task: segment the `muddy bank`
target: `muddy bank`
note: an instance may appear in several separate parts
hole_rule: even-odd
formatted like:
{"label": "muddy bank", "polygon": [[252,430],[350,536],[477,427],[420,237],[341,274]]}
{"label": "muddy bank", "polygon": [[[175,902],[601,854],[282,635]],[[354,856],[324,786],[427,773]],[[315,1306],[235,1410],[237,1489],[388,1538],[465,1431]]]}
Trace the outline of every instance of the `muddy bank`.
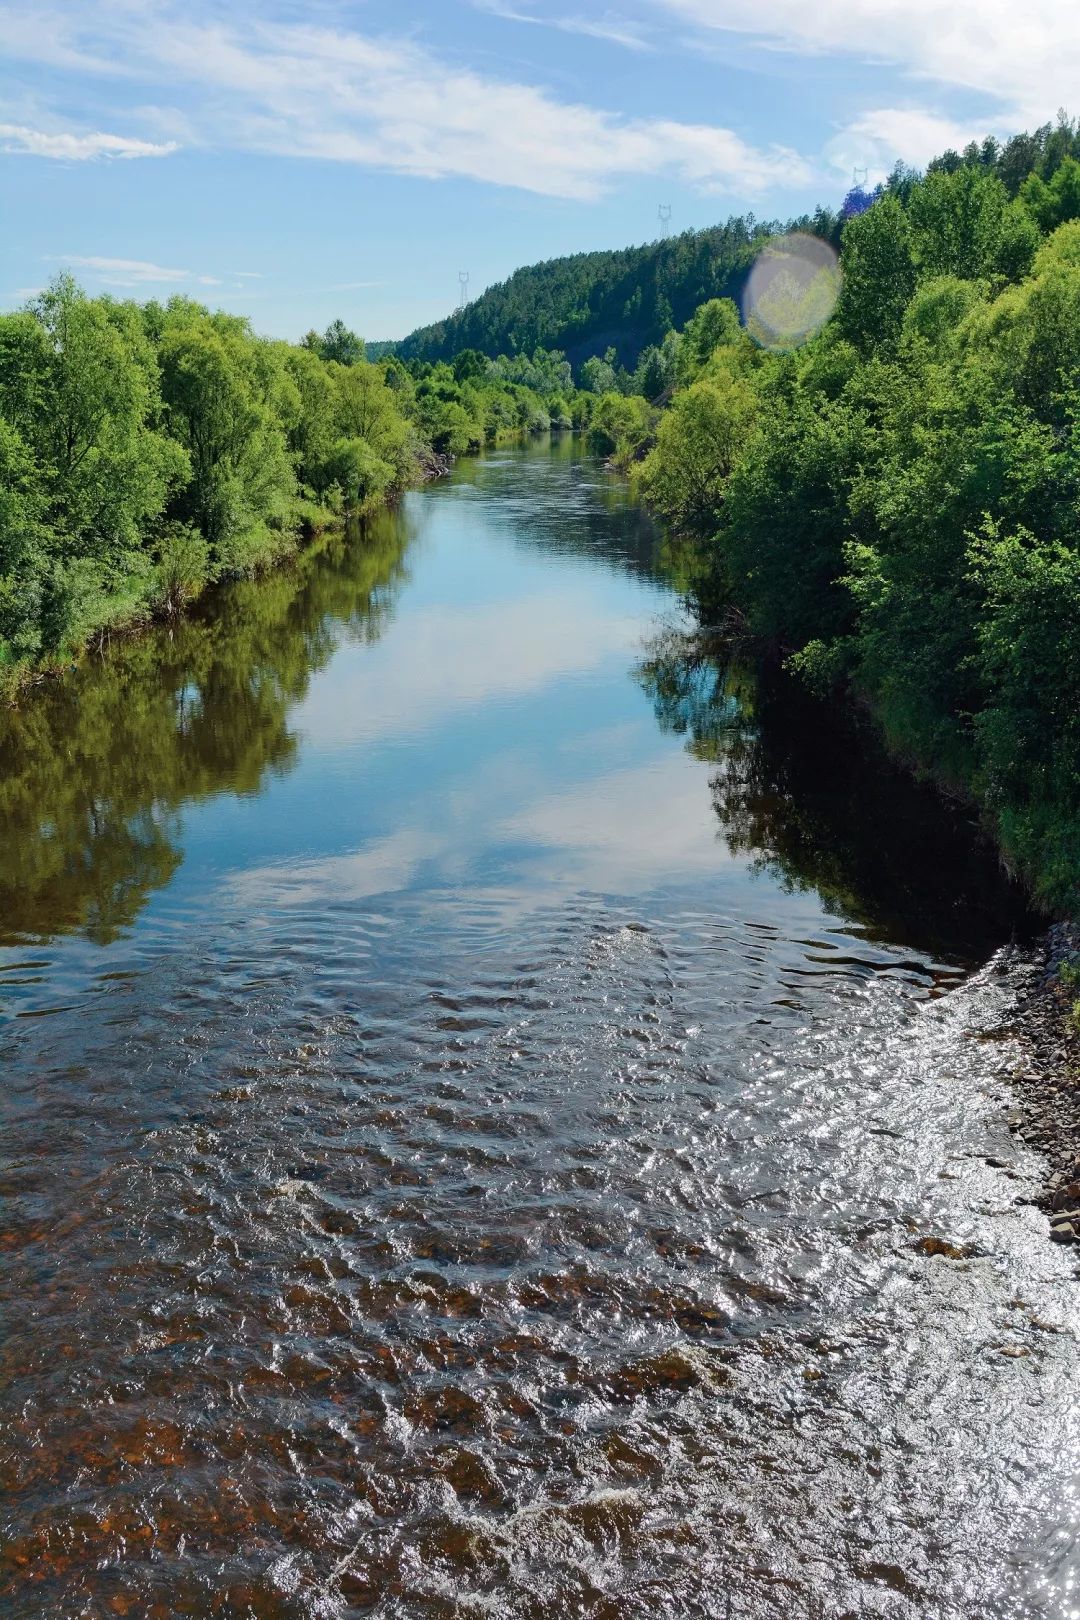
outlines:
{"label": "muddy bank", "polygon": [[1052,927],[1037,946],[1036,971],[1027,990],[1021,996],[1013,1031],[1021,1047],[1021,1060],[1015,1077],[1020,1100],[1019,1136],[1047,1157],[1047,1176],[1037,1202],[1048,1214],[1052,1239],[1064,1243],[1080,1243],[1080,1013],[1080,928],[1060,922]]}

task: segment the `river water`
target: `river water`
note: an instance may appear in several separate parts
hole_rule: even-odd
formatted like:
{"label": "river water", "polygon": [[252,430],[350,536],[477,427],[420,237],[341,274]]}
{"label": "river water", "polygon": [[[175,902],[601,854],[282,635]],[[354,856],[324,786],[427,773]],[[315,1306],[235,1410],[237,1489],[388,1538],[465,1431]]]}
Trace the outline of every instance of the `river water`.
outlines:
{"label": "river water", "polygon": [[7,1616],[509,1617],[1074,1616],[1080,1432],[1075,1267],[1030,1204],[1040,1164],[1010,1133],[1008,1013],[1026,973],[1022,909],[969,829],[871,758],[827,717],[691,654],[660,538],[621,486],[565,441],[481,458],[352,537],[327,540],[269,581],[234,585],[193,621],[126,646],[35,695],[0,731],[0,1132],[2,1348],[0,1352],[0,1605]]}

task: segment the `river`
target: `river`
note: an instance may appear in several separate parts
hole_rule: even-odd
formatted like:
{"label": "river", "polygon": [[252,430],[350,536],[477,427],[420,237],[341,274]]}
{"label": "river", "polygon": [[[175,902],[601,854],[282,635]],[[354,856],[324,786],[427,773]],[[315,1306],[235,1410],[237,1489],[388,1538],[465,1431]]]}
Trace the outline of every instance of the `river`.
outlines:
{"label": "river", "polygon": [[0,1351],[0,1603],[6,1616],[439,1617],[1063,1617],[1076,1615],[1079,1426],[1075,1265],[1031,1205],[1040,1163],[1011,1133],[1009,1012],[1026,973],[1023,908],[969,827],[864,751],[832,718],[691,653],[663,541],[621,485],[565,439],[481,457],[351,536],[326,538],[273,578],[229,586],[189,622],[152,632],[44,688],[0,725],[0,1134],[2,1347]]}

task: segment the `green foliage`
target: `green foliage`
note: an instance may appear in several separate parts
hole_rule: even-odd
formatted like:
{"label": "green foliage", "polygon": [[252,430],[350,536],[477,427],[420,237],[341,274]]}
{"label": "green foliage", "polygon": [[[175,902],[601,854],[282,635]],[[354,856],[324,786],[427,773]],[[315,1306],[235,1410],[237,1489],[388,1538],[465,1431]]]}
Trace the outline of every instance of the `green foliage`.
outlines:
{"label": "green foliage", "polygon": [[627,465],[638,457],[649,441],[657,419],[657,413],[644,398],[618,393],[606,393],[598,401],[592,415],[588,435],[588,444],[593,453],[614,459],[618,464]]}
{"label": "green foliage", "polygon": [[[417,330],[396,347],[406,360],[434,362],[451,359],[465,349],[491,356],[533,353],[538,346],[563,351],[576,369],[613,349],[608,365],[635,368],[644,350],[662,346],[668,332],[685,324],[706,299],[738,296],[756,251],[768,237],[784,227],[747,218],[731,218],[726,224],[625,250],[580,254],[524,268],[443,322]],[[607,374],[587,376],[580,372],[583,386],[600,395],[616,386]],[[829,236],[835,228],[834,217],[822,213],[801,226]]]}
{"label": "green foliage", "polygon": [[996,264],[1008,194],[999,178],[976,167],[963,165],[953,173],[933,172],[914,188],[907,207],[916,262],[921,276],[951,275],[970,280],[991,275]]}
{"label": "green foliage", "polygon": [[[65,657],[91,639],[156,612],[175,613],[215,578],[251,572],[293,548],[301,522],[317,527],[334,508],[370,506],[413,480],[423,446],[412,416],[412,381],[365,362],[361,345],[337,322],[322,340],[295,347],[256,338],[246,320],[209,312],[187,298],[139,306],[84,296],[69,277],[60,277],[31,307],[0,319],[0,683],[6,688],[33,664]],[[323,348],[345,355],[349,364],[323,358]]]}
{"label": "green foliage", "polygon": [[342,320],[334,319],[321,336],[310,330],[301,341],[301,347],[316,354],[323,360],[347,366],[353,365],[364,359],[366,351],[364,341],[354,332],[347,328]]}
{"label": "green foliage", "polygon": [[582,416],[569,365],[561,352],[537,349],[530,355],[500,356],[491,361],[475,350],[462,351],[453,364],[412,362],[409,368],[414,391],[411,407],[417,426],[439,454],[462,455],[519,434],[532,434],[581,424]]}
{"label": "green foliage", "polygon": [[681,345],[679,337],[675,332],[669,331],[660,345],[651,345],[643,351],[631,381],[631,391],[655,402],[668,392],[676,383]]}
{"label": "green foliage", "polygon": [[590,393],[599,396],[617,391],[616,350],[610,346],[603,356],[591,356],[584,361],[581,367],[581,386]]}
{"label": "green foliage", "polygon": [[1080,164],[1072,157],[1067,157],[1048,183],[1036,173],[1030,175],[1021,189],[1021,198],[1041,232],[1048,234],[1064,223],[1080,217]]}
{"label": "green foliage", "polygon": [[[1062,961],[1057,970],[1057,977],[1062,988],[1069,992],[1073,992],[1080,988],[1080,964],[1072,960]],[[1072,996],[1070,1001],[1067,1017],[1074,1031],[1080,1034],[1080,998]]]}
{"label": "green foliage", "polygon": [[1023,528],[1006,535],[989,522],[970,548],[972,572],[984,603],[977,627],[977,669],[988,697],[976,717],[980,780],[985,797],[998,812],[1011,846],[1028,869],[1037,872],[1042,896],[1055,905],[1075,902],[1080,848],[1080,556],[1074,546],[1052,540],[1039,542]]}
{"label": "green foliage", "polygon": [[867,212],[850,220],[844,229],[842,262],[844,281],[835,319],[842,333],[864,354],[898,339],[906,308],[915,290],[917,275],[911,228],[907,212],[897,198],[886,195]]}
{"label": "green foliage", "polygon": [[648,454],[642,469],[642,490],[655,507],[679,529],[696,529],[706,533],[718,525],[732,468],[743,453],[757,413],[758,400],[754,388],[743,376],[731,375],[699,381],[678,395],[659,425],[656,447]]}
{"label": "green foliage", "polygon": [[736,336],[707,360],[698,333],[716,314],[707,303],[679,340],[681,382],[643,468],[643,487],[658,509],[693,540],[698,558],[687,574],[700,612],[718,621],[736,610],[750,633],[819,693],[847,685],[863,699],[899,756],[977,799],[1007,853],[1049,907],[1080,911],[1080,136],[1065,122],[997,148],[992,142],[935,161],[925,177],[898,173],[867,210],[848,220],[842,236],[843,291],[833,321],[798,353],[744,358]]}
{"label": "green foliage", "polygon": [[209,543],[196,529],[179,524],[171,524],[163,531],[156,545],[153,602],[159,610],[171,616],[178,614],[191,601],[198,597],[211,576],[211,557]]}
{"label": "green foliage", "polygon": [[742,330],[737,307],[731,299],[708,299],[687,323],[679,345],[676,371],[679,383],[686,384],[694,380],[703,370],[717,349],[739,343],[742,339]]}
{"label": "green foliage", "polygon": [[208,542],[213,559],[222,572],[245,572],[276,547],[270,537],[288,528],[290,499],[295,492],[295,473],[286,442],[286,429],[299,415],[297,392],[275,350],[254,340],[243,325],[204,314],[189,320],[184,310],[168,321],[160,348],[163,395],[170,431],[189,453],[192,477],[173,507],[178,520],[193,524]]}

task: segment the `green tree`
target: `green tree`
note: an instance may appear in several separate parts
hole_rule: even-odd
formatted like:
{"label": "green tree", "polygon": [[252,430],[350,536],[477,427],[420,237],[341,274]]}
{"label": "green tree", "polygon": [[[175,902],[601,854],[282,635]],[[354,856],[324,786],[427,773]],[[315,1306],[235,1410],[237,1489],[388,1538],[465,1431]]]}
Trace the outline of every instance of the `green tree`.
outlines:
{"label": "green tree", "polygon": [[44,583],[47,576],[51,536],[45,528],[46,495],[36,459],[15,428],[0,415],[0,672],[41,653],[41,614]]}
{"label": "green tree", "polygon": [[933,172],[914,188],[908,206],[919,273],[926,276],[953,275],[967,280],[990,276],[996,267],[1008,197],[1004,187],[997,176],[965,163],[953,173]]}
{"label": "green tree", "polygon": [[297,391],[298,409],[288,437],[288,448],[294,459],[299,480],[310,489],[317,499],[323,499],[334,481],[327,465],[338,436],[337,415],[338,391],[330,371],[319,355],[308,347],[284,347],[283,360]]}
{"label": "green tree", "polygon": [[320,351],[324,360],[347,366],[355,365],[364,359],[365,349],[363,340],[354,332],[345,326],[342,320],[336,318],[327,328],[320,341]]}
{"label": "green tree", "polygon": [[649,441],[657,419],[657,413],[644,398],[608,392],[599,399],[592,416],[588,436],[589,448],[596,454],[613,457],[623,465],[637,459]]}
{"label": "green tree", "polygon": [[659,425],[656,447],[648,454],[642,469],[642,490],[655,506],[681,532],[691,528],[707,534],[719,523],[730,473],[744,450],[757,413],[757,396],[751,384],[740,376],[699,381],[678,395]]}
{"label": "green tree", "polygon": [[899,337],[905,311],[916,286],[916,267],[911,228],[906,211],[896,197],[887,194],[865,213],[849,220],[844,229],[842,256],[843,283],[836,314],[838,328],[862,353],[868,353],[880,344],[888,345]]}
{"label": "green tree", "polygon": [[583,362],[580,371],[582,388],[596,395],[616,392],[615,350],[610,347],[603,357],[591,356]]}
{"label": "green tree", "polygon": [[684,384],[691,382],[701,373],[717,349],[737,344],[743,338],[738,308],[730,298],[709,300],[700,307],[684,329],[678,351],[678,378]]}
{"label": "green tree", "polygon": [[243,571],[288,544],[295,477],[286,442],[287,422],[295,422],[300,402],[294,386],[288,399],[286,372],[273,348],[251,337],[244,323],[223,322],[202,314],[192,321],[180,310],[179,319],[168,324],[161,346],[162,388],[170,430],[188,452],[192,479],[173,503],[173,514],[183,522],[192,522],[207,540],[216,567],[223,572]]}
{"label": "green tree", "polygon": [[1061,166],[1047,183],[1036,173],[1030,174],[1021,189],[1020,196],[1040,230],[1045,234],[1051,234],[1058,226],[1080,217],[1080,162],[1070,156],[1064,159]]}

